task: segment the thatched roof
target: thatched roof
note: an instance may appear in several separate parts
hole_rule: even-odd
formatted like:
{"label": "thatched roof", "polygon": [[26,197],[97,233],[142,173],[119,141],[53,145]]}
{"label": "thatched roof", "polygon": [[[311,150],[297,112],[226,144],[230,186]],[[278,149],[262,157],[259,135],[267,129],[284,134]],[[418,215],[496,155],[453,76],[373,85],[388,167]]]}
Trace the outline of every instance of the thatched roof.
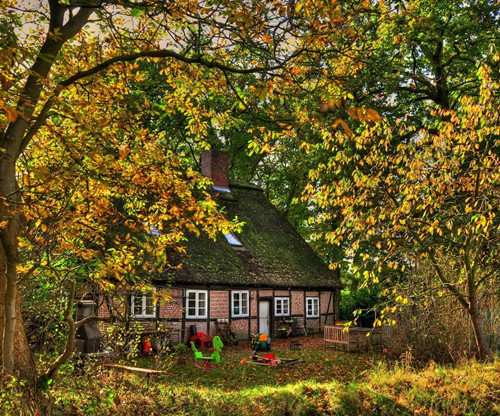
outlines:
{"label": "thatched roof", "polygon": [[231,182],[231,193],[219,192],[216,198],[220,205],[224,206],[228,218],[238,217],[239,221],[245,222],[242,232],[235,237],[244,245],[240,247],[231,245],[222,234],[215,242],[205,236],[191,238],[187,244],[187,254],[182,257],[182,269],[176,272],[174,282],[178,284],[201,284],[237,286],[287,288],[338,288],[343,287],[335,275],[317,255],[279,211],[272,205],[258,186]]}

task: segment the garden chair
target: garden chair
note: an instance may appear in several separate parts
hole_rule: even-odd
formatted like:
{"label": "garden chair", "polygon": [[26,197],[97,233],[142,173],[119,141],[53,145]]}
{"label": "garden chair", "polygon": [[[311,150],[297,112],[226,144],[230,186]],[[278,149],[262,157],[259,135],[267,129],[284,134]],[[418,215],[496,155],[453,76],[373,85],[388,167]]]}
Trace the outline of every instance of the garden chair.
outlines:
{"label": "garden chair", "polygon": [[307,336],[307,331],[304,322],[301,320],[300,322],[298,318],[297,318],[295,319],[294,319],[292,324],[293,332],[292,331],[293,336]]}
{"label": "garden chair", "polygon": [[201,349],[203,350],[204,348],[209,346],[212,341],[212,340],[211,336],[202,332],[197,332],[195,335],[191,336],[189,340],[190,342],[194,342],[196,347]]}
{"label": "garden chair", "polygon": [[[193,341],[190,342],[194,355],[195,362],[195,366],[202,369],[206,371],[213,367],[217,367],[221,360],[220,354],[223,347],[223,344],[219,336],[214,336],[212,342],[213,348],[210,348],[212,352],[210,356],[204,356],[202,351],[199,351],[196,347]],[[200,364],[200,361],[203,361],[203,365]]]}

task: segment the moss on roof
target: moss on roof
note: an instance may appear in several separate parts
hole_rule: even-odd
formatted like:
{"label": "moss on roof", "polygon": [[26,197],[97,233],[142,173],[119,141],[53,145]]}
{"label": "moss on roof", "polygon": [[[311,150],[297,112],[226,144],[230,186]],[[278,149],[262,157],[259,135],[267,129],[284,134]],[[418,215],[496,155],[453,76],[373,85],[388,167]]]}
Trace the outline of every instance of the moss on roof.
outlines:
{"label": "moss on roof", "polygon": [[204,236],[191,238],[187,245],[187,254],[182,258],[183,268],[176,273],[175,281],[179,283],[263,287],[330,288],[343,286],[334,274],[297,232],[281,213],[272,205],[259,187],[252,184],[244,184],[231,182],[231,193],[220,193],[217,197],[219,204],[224,206],[228,217],[232,218],[236,217],[245,223],[241,233],[236,236],[243,243],[243,247],[232,247],[222,235],[215,242]]}

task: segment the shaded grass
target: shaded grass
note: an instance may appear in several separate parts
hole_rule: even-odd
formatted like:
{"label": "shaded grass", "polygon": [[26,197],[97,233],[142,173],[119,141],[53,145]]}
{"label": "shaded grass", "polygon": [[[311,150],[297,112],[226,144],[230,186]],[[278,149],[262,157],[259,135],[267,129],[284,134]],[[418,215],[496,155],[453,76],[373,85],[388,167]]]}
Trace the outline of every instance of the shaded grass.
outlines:
{"label": "shaded grass", "polygon": [[[318,415],[500,415],[500,361],[486,365],[471,361],[451,368],[432,364],[421,370],[379,362],[376,354],[359,353],[349,354],[317,347],[299,351],[275,351],[277,356],[303,359],[301,363],[280,368],[239,364],[242,359],[249,356],[249,351],[241,348],[224,348],[222,365],[206,373],[194,366],[191,352],[187,351],[164,363],[168,374],[149,380],[141,375],[100,368],[88,368],[85,374],[76,375],[68,365],[64,373],[43,395],[42,400],[37,406],[42,415],[211,415],[286,415],[295,416]],[[152,357],[143,357],[130,364],[153,368],[157,363]],[[6,409],[0,402],[0,410]]]}
{"label": "shaded grass", "polygon": [[[277,357],[286,358],[301,358],[300,363],[279,367],[258,366],[250,364],[241,364],[242,359],[247,358],[250,362],[250,350],[234,349],[227,348],[223,350],[223,359],[218,368],[214,368],[205,373],[193,365],[192,354],[188,352],[182,355],[186,360],[179,360],[169,375],[169,383],[173,385],[190,383],[199,386],[215,386],[226,390],[234,388],[239,389],[243,387],[258,387],[264,385],[279,386],[301,381],[328,382],[335,381],[343,383],[355,380],[362,376],[368,370],[376,366],[378,356],[374,354],[347,354],[340,351],[327,350],[317,347],[298,351],[282,350],[273,351]],[[151,363],[146,359],[140,359],[138,365],[150,367]]]}

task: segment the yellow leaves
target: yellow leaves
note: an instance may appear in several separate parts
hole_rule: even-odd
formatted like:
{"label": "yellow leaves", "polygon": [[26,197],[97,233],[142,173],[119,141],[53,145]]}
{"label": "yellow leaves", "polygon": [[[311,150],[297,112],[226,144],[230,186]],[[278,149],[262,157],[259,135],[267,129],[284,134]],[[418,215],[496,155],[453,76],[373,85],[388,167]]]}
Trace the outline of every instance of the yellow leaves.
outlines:
{"label": "yellow leaves", "polygon": [[347,112],[348,115],[362,122],[368,122],[381,123],[382,119],[378,112],[372,109],[366,109],[355,107],[350,107]]}
{"label": "yellow leaves", "polygon": [[127,157],[130,153],[130,148],[128,145],[124,145],[119,148],[119,153],[120,157],[122,160],[127,158]]}
{"label": "yellow leaves", "polygon": [[[8,91],[14,84],[14,82],[9,75],[5,74],[0,74],[0,83],[2,87],[5,91]],[[0,98],[0,108],[2,108],[3,104],[3,102]],[[1,59],[0,61],[1,63]]]}
{"label": "yellow leaves", "polygon": [[256,89],[257,97],[258,95],[259,100],[264,101],[266,98],[269,92],[269,89],[266,87],[260,87]]}
{"label": "yellow leaves", "polygon": [[371,109],[365,109],[366,113],[365,115],[367,120],[370,121],[377,122],[381,122],[382,120],[381,116],[375,110]]}
{"label": "yellow leaves", "polygon": [[305,141],[301,141],[303,142],[300,142],[299,147],[302,149],[308,154],[311,148],[311,144]]}
{"label": "yellow leaves", "polygon": [[347,112],[347,113],[349,116],[357,119],[360,120],[363,118],[363,109],[355,107],[350,107]]}
{"label": "yellow leaves", "polygon": [[332,128],[336,129],[339,125],[343,128],[345,133],[349,136],[353,135],[352,134],[352,132],[347,123],[343,120],[339,118],[337,118],[334,123],[333,122]]}
{"label": "yellow leaves", "polygon": [[408,304],[408,298],[405,296],[400,295],[396,297],[395,301],[404,305],[407,304]]}

